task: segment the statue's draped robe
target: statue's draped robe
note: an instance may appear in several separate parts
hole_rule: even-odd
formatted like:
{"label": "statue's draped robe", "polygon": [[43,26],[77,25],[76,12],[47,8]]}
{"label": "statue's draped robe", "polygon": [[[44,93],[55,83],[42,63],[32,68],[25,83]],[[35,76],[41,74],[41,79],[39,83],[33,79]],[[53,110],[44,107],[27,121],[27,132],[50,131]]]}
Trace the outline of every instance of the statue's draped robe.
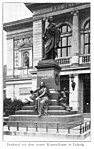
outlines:
{"label": "statue's draped robe", "polygon": [[[48,89],[45,87],[41,87],[43,88],[40,88],[38,92],[39,96],[38,95],[37,100],[38,104],[37,102],[38,106],[38,110],[39,114],[42,114],[43,109],[44,111],[44,106],[46,106],[49,101],[48,93]],[[39,97],[40,95],[41,97]],[[42,95],[43,96],[41,96],[41,95]]]}
{"label": "statue's draped robe", "polygon": [[57,55],[57,49],[59,44],[60,38],[60,30],[57,28],[56,27],[55,23],[50,23],[46,29],[44,36],[45,37],[46,37],[45,52],[45,58],[48,59],[55,59],[56,55]]}

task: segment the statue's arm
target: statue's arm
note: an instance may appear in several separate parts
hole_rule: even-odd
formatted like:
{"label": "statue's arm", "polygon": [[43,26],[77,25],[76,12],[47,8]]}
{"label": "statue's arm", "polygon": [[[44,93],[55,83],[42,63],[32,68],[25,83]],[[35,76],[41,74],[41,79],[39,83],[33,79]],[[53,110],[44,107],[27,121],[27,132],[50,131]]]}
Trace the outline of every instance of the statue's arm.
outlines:
{"label": "statue's arm", "polygon": [[62,22],[58,24],[57,23],[56,28],[61,28],[63,24]]}
{"label": "statue's arm", "polygon": [[32,92],[37,93],[38,92],[40,88],[38,88],[34,91]]}

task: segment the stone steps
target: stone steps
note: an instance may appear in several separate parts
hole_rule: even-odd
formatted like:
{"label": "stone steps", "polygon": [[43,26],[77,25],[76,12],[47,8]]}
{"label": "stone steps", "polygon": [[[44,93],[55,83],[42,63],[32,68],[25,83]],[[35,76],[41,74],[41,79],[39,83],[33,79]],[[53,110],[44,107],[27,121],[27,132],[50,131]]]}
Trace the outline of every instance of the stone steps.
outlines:
{"label": "stone steps", "polygon": [[72,114],[68,115],[52,115],[44,116],[44,115],[41,117],[40,117],[37,115],[10,115],[9,117],[9,121],[26,121],[37,122],[35,121],[39,122],[37,121],[42,122],[63,122],[63,123],[75,121],[76,119],[76,121],[80,119],[82,120],[82,114]]}
{"label": "stone steps", "polygon": [[18,127],[16,126],[20,127],[24,127],[33,128],[39,127],[37,128],[44,128],[48,127],[50,129],[56,129],[58,124],[59,129],[68,128],[73,128],[81,124],[80,122],[76,121],[74,122],[76,123],[72,122],[66,124],[62,123],[64,124],[60,123],[49,123],[45,122],[47,123],[44,123],[40,122],[42,123],[37,122],[33,123],[29,122],[24,122],[23,124],[23,121],[13,122],[15,121],[11,122],[13,121],[9,122],[8,121],[8,125],[12,127]]}
{"label": "stone steps", "polygon": [[32,110],[19,110],[15,112],[15,115],[38,115],[38,113],[36,111]]}
{"label": "stone steps", "polygon": [[35,111],[34,110],[34,103],[30,103],[30,105],[28,106],[24,106],[23,105],[22,110],[19,110],[15,112],[15,115],[10,115],[9,117],[9,121],[6,123],[10,126],[17,127],[17,123],[20,127],[30,127],[35,128],[35,123],[37,123],[38,127],[42,128],[46,127],[46,124],[50,126],[49,127],[53,129],[57,127],[57,122],[60,126],[59,126],[60,128],[63,124],[64,127],[74,127],[79,124],[82,123],[83,119],[82,114],[78,114],[77,111],[73,111],[73,110],[69,112],[69,111],[64,110],[64,107],[63,107],[59,105],[58,104],[57,100],[53,99],[52,99],[49,106],[48,107],[48,111],[47,115],[42,115],[40,118],[37,112]]}
{"label": "stone steps", "polygon": [[58,105],[58,101],[54,99],[50,100],[50,105],[54,105],[52,106]]}
{"label": "stone steps", "polygon": [[[64,110],[65,108],[63,106],[55,105],[54,106],[50,105],[48,107],[49,110]],[[32,106],[24,106],[23,105],[22,110],[34,110],[34,105]]]}
{"label": "stone steps", "polygon": [[25,126],[31,127],[35,127],[35,124],[33,123],[37,123],[39,125],[37,126],[42,128],[44,126],[42,125],[46,125],[46,123],[48,124],[49,122],[50,127],[54,128],[55,126],[56,128],[56,124],[59,123],[59,125],[63,125],[62,124],[66,127],[69,127],[69,124],[71,128],[72,127],[78,124],[82,123],[83,119],[82,120],[82,115],[80,114],[71,114],[69,115],[51,115],[39,117],[38,115],[13,115],[9,116],[9,120],[8,123],[7,121],[8,125],[13,126],[17,126],[17,122],[18,122],[20,127],[27,127]]}
{"label": "stone steps", "polygon": [[[58,101],[55,99],[50,99],[50,105],[58,105]],[[30,102],[30,106],[33,106],[35,104],[32,102]]]}
{"label": "stone steps", "polygon": [[[47,114],[48,112],[48,115],[67,115],[68,113],[68,115],[72,114],[76,114],[78,112],[76,111],[71,111],[71,112],[64,110],[54,110],[50,109],[52,110],[48,110]],[[36,111],[32,110],[19,110],[14,113],[17,115],[37,115],[38,113]]]}

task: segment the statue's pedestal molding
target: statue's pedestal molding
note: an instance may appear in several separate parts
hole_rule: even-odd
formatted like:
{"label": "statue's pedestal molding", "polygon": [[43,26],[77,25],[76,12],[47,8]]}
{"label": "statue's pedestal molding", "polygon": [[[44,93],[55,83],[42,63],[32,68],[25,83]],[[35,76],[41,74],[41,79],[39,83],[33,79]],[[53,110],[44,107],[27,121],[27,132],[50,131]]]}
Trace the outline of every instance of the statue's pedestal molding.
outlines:
{"label": "statue's pedestal molding", "polygon": [[60,77],[59,75],[61,68],[55,60],[49,59],[51,60],[47,60],[39,61],[38,65],[36,66],[37,70],[37,87],[39,87],[41,82],[43,81],[53,95],[55,94],[55,97],[57,93],[55,92],[58,90],[60,90]]}

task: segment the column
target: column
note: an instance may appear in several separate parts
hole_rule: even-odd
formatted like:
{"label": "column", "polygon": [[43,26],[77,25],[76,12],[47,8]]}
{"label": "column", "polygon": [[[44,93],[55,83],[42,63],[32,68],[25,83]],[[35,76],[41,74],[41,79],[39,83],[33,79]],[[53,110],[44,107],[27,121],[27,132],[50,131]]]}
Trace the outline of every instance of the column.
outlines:
{"label": "column", "polygon": [[69,106],[73,108],[73,110],[78,111],[80,110],[79,103],[79,77],[80,76],[76,75],[74,77],[74,82],[76,83],[74,91],[72,88],[71,84],[72,84],[71,80],[71,76],[70,75],[69,84],[70,89],[69,100]]}
{"label": "column", "polygon": [[78,60],[79,50],[79,12],[77,11],[73,12],[72,11],[73,19],[73,23],[72,36],[72,50],[71,53],[72,51],[71,56],[72,54],[71,64],[78,64]]}

